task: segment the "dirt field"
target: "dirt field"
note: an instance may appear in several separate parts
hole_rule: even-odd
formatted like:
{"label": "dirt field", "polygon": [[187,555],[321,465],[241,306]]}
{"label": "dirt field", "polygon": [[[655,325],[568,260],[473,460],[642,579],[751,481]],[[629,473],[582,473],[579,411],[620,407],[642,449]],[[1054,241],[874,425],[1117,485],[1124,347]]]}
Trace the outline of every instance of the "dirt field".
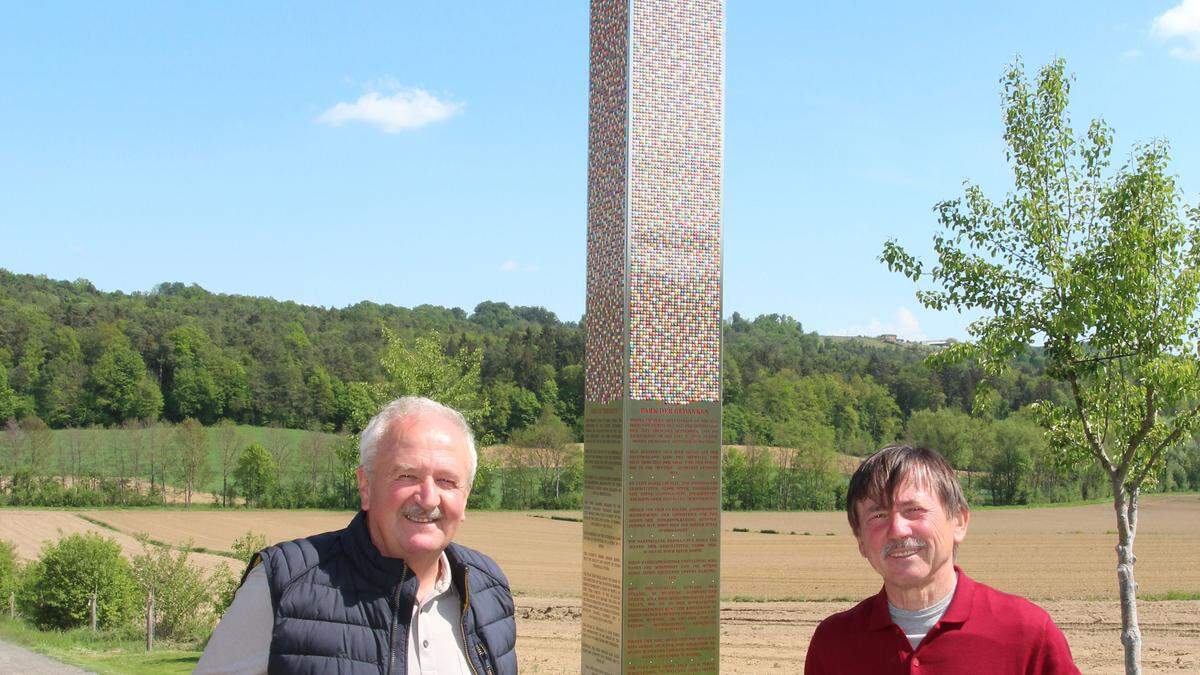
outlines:
{"label": "dirt field", "polygon": [[[830,614],[851,607],[853,602],[723,602],[721,612],[721,672],[748,675],[802,672],[807,642],[819,621]],[[580,658],[580,625],[578,600],[519,597],[518,602],[518,649],[522,673],[578,673]],[[1140,604],[1140,616],[1143,633],[1143,673],[1200,673],[1200,601],[1166,601]],[[1119,636],[1120,620],[1117,604],[1112,601],[1054,600],[1040,602],[1064,631],[1082,673],[1125,673]]]}
{"label": "dirt field", "polygon": [[[795,672],[803,661],[807,640],[819,619],[879,590],[879,579],[859,556],[841,513],[727,513],[723,522],[722,596],[722,671],[732,673]],[[1100,504],[1079,507],[974,511],[959,562],[977,580],[1038,600],[1062,627],[1084,672],[1121,672],[1119,621],[1114,565],[1115,524],[1110,506]],[[519,607],[519,650],[523,672],[575,672],[579,662],[580,524],[526,513],[471,513],[459,532],[459,541],[492,554],[509,574]],[[343,527],[352,515],[346,512],[204,511],[79,511],[127,533],[145,532],[160,540],[227,551],[233,539],[246,531],[263,532],[271,542]],[[1200,591],[1200,497],[1190,495],[1144,498],[1137,544],[1137,575],[1142,595]],[[1140,602],[1146,671],[1200,672],[1200,601]],[[21,556],[34,557],[42,540],[55,538],[58,531],[100,531],[136,551],[133,538],[100,528],[66,511],[0,510],[0,538],[16,541]],[[195,556],[201,565],[240,567],[238,562],[209,555]]]}

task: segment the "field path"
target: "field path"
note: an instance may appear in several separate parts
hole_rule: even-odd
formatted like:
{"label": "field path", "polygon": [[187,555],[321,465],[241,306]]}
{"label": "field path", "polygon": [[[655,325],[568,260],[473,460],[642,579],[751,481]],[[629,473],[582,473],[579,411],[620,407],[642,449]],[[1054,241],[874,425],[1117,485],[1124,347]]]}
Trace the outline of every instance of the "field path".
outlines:
{"label": "field path", "polygon": [[0,673],[17,673],[33,675],[84,675],[86,671],[59,662],[47,657],[8,643],[0,641]]}

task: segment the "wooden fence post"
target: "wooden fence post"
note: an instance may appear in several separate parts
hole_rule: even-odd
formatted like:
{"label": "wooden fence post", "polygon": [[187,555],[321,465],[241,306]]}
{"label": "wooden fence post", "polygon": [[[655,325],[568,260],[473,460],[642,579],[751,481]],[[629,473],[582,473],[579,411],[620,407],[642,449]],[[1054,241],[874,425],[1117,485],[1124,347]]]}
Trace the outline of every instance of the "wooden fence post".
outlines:
{"label": "wooden fence post", "polygon": [[10,620],[11,619],[15,620],[16,613],[15,612],[15,591],[10,591],[8,599],[8,607],[10,616]]}
{"label": "wooden fence post", "polygon": [[151,588],[148,594],[146,612],[146,651],[149,652],[153,650],[154,634],[154,592]]}
{"label": "wooden fence post", "polygon": [[89,597],[89,606],[90,628],[94,633],[97,629],[97,593],[93,592]]}

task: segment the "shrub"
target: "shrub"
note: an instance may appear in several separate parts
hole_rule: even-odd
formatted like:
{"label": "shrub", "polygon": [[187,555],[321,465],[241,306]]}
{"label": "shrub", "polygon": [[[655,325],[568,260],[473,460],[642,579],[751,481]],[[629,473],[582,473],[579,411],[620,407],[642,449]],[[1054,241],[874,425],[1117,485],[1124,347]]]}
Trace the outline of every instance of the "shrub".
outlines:
{"label": "shrub", "polygon": [[66,535],[56,542],[45,544],[38,559],[27,566],[18,594],[18,602],[22,613],[41,629],[65,629],[85,625],[89,618],[89,598],[94,591],[97,595],[97,623],[104,628],[119,628],[130,624],[138,611],[139,595],[130,565],[120,554],[120,546],[114,541],[95,533]]}
{"label": "shrub", "polygon": [[144,592],[154,591],[155,634],[163,638],[179,640],[200,640],[211,630],[215,621],[213,610],[214,602],[212,585],[197,568],[188,563],[189,552],[185,550],[174,552],[166,546],[151,545],[144,536],[139,538],[145,552],[134,557],[132,563],[134,575]]}
{"label": "shrub", "polygon": [[5,540],[0,540],[0,600],[6,608],[9,595],[16,590],[17,577],[19,570],[14,544]]}
{"label": "shrub", "polygon": [[[242,576],[241,572],[235,574],[227,569],[219,574],[214,580],[216,595],[214,603],[214,608],[217,615],[222,615],[232,602],[237,590],[240,586]],[[233,541],[232,550],[235,557],[248,563],[256,553],[266,547],[266,539],[264,535],[248,531]]]}

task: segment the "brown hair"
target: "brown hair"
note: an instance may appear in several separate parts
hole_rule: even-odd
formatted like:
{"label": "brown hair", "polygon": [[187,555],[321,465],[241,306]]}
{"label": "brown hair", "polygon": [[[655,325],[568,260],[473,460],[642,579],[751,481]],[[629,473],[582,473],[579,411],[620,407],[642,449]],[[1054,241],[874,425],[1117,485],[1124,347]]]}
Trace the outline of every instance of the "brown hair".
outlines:
{"label": "brown hair", "polygon": [[946,459],[936,451],[926,448],[916,448],[906,445],[894,445],[883,448],[862,462],[850,479],[846,500],[847,515],[853,532],[857,537],[860,526],[857,504],[865,499],[870,499],[886,508],[890,507],[894,494],[906,478],[910,476],[922,481],[936,493],[948,517],[956,516],[968,510],[968,505],[954,470]]}

